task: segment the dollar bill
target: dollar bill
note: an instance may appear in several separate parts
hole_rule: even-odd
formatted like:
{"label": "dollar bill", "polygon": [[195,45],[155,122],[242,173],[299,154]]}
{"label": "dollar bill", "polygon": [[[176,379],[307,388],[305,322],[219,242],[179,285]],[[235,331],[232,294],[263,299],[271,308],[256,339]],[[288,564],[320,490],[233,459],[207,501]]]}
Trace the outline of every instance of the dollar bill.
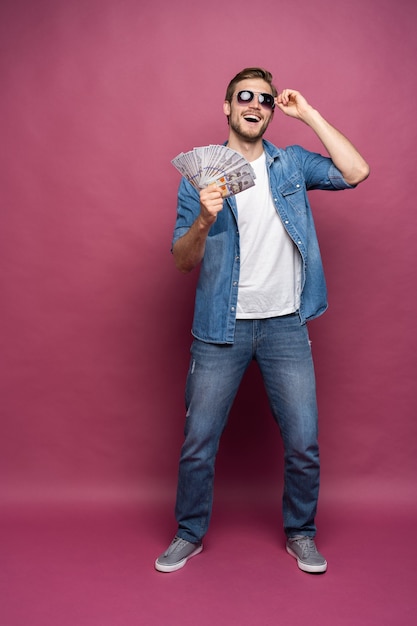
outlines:
{"label": "dollar bill", "polygon": [[239,152],[222,145],[210,145],[195,148],[188,152],[179,154],[171,161],[175,168],[198,190],[212,184],[218,185],[224,197],[234,195],[251,187],[255,184],[255,174],[251,165]]}

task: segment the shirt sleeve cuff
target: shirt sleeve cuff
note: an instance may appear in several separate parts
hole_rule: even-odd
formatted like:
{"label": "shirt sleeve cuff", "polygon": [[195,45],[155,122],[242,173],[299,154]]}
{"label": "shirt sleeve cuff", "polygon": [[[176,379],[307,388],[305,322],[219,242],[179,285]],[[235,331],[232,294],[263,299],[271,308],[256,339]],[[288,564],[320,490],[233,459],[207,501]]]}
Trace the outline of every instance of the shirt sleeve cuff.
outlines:
{"label": "shirt sleeve cuff", "polygon": [[330,181],[334,188],[338,190],[347,189],[352,189],[356,187],[356,185],[352,185],[346,182],[341,173],[336,166],[332,163],[330,166],[328,174]]}

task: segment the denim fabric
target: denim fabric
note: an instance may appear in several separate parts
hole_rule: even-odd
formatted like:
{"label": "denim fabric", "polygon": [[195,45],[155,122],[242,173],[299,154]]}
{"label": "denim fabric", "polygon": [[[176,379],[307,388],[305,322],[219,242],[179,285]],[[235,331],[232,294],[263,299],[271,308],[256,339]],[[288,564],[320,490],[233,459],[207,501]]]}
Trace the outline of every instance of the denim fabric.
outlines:
{"label": "denim fabric", "polygon": [[[271,188],[274,202],[284,226],[300,252],[302,259],[302,289],[299,316],[302,324],[322,314],[327,309],[327,293],[321,258],[307,191],[314,189],[336,190],[350,188],[330,159],[308,151],[299,146],[290,146],[284,150],[264,141]],[[214,343],[233,343],[235,329],[240,267],[240,247],[236,200],[232,197],[225,200],[224,206],[210,230],[201,267],[197,288],[192,332],[195,338]],[[179,188],[176,225],[174,230],[173,243],[187,232],[200,212],[199,193],[183,178]]]}
{"label": "denim fabric", "polygon": [[284,530],[289,537],[297,535],[315,536],[315,518],[319,487],[319,461],[316,395],[313,363],[306,325],[301,325],[298,314],[260,320],[237,320],[234,345],[212,344],[195,339],[192,344],[190,365],[186,385],[186,408],[185,439],[181,452],[176,507],[176,516],[178,524],[178,536],[194,543],[202,539],[207,531],[211,515],[215,460],[221,435],[227,422],[228,415],[243,375],[252,360],[256,360],[261,371],[273,415],[279,427],[283,440],[285,461],[283,503]]}

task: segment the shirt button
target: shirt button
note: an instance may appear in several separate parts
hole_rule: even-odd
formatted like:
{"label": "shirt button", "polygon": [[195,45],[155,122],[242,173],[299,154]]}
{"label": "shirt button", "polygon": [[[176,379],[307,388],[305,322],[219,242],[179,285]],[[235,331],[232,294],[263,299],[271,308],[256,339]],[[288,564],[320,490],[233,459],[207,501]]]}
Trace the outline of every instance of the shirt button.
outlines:
{"label": "shirt button", "polygon": [[233,283],[233,286],[237,286],[238,284],[237,280],[236,282],[235,280]]}
{"label": "shirt button", "polygon": [[231,311],[234,312],[235,311],[235,307],[231,307]]}

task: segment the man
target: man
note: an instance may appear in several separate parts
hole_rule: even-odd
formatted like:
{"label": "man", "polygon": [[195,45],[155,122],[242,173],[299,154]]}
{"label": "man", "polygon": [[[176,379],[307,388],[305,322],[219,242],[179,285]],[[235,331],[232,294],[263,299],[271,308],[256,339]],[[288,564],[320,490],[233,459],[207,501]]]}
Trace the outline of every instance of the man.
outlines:
{"label": "man", "polygon": [[[340,190],[354,187],[369,175],[368,165],[346,137],[333,127],[296,90],[284,89],[278,96],[271,73],[261,68],[246,68],[235,76],[228,86],[223,109],[230,125],[227,146],[242,154],[251,164],[256,174],[255,186],[225,200],[217,186],[212,184],[199,193],[183,178],[179,187],[177,217],[173,241],[173,254],[177,268],[185,273],[200,265],[192,332],[191,360],[186,385],[186,408],[185,439],[181,452],[176,505],[177,533],[169,547],[155,562],[156,570],[172,572],[184,566],[189,558],[202,552],[202,540],[208,528],[211,514],[215,460],[219,442],[242,377],[253,358],[260,368],[273,415],[279,427],[284,445],[284,475],[283,516],[287,550],[304,572],[321,573],[327,570],[327,562],[317,549],[314,539],[316,532],[315,520],[319,487],[319,453],[317,437],[317,410],[314,371],[306,323],[323,313],[327,307],[326,285],[307,190],[314,189]],[[325,157],[296,146],[281,150],[262,138],[277,108],[286,115],[302,121],[316,133],[330,157]]]}

